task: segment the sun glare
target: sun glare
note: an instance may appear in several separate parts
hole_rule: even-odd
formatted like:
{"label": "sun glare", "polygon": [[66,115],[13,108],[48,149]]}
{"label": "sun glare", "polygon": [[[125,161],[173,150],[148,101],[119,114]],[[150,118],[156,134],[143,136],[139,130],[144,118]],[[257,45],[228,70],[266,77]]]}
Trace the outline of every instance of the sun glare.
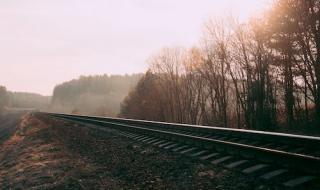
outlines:
{"label": "sun glare", "polygon": [[[223,1],[227,4],[226,7],[226,11],[231,13],[233,16],[238,17],[239,20],[243,22],[245,22],[252,17],[259,16],[272,5],[272,0],[226,0],[228,1]],[[223,13],[223,14],[219,16],[224,17],[227,15]]]}

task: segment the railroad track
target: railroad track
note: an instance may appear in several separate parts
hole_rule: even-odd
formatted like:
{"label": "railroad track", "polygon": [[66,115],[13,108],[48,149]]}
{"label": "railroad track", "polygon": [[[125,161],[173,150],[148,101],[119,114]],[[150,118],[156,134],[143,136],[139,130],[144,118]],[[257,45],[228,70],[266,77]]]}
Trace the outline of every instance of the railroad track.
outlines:
{"label": "railroad track", "polygon": [[246,130],[221,128],[159,122],[126,119],[112,118],[88,116],[72,115],[53,113],[42,113],[56,118],[93,125],[101,129],[108,127],[118,130],[123,135],[134,140],[191,156],[202,161],[232,169],[238,170],[246,174],[256,176],[267,182],[280,184],[284,188],[320,188],[320,137],[315,137]]}

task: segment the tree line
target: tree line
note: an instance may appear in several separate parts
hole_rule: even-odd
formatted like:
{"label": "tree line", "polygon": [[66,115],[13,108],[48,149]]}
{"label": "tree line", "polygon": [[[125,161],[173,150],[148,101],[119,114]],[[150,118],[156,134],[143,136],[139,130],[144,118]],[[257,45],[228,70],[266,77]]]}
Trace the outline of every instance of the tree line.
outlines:
{"label": "tree line", "polygon": [[7,108],[33,108],[44,111],[83,114],[106,116],[116,116],[120,110],[120,104],[128,94],[136,85],[142,76],[144,74],[133,74],[131,75],[106,75],[82,76],[77,79],[74,79],[55,86],[52,96],[43,96],[39,94],[22,92],[13,92],[7,91],[6,87],[0,85],[0,114]]}
{"label": "tree line", "polygon": [[6,87],[0,85],[0,114],[2,114],[4,110],[4,109],[8,104],[8,96]]}
{"label": "tree line", "polygon": [[11,92],[7,90],[5,86],[0,86],[0,114],[3,112],[6,107],[11,108],[28,108],[41,109],[43,110],[48,108],[50,101],[50,97],[48,96],[43,96],[39,94],[22,92]]}
{"label": "tree line", "polygon": [[59,112],[82,114],[86,114],[106,116],[116,116],[119,112],[120,108],[120,104],[129,92],[129,91],[133,89],[143,74],[133,74],[131,75],[110,75],[82,76],[80,78],[76,79],[57,85],[54,89],[49,109],[50,111]]}
{"label": "tree line", "polygon": [[235,19],[213,19],[205,24],[205,33],[198,47],[186,48],[165,48],[149,59],[150,69],[141,79],[134,90],[130,92],[122,104],[120,115],[122,117],[183,123],[266,130],[274,130],[281,126],[320,126],[320,0],[277,0],[269,10],[261,16],[253,18],[246,23],[240,23]]}

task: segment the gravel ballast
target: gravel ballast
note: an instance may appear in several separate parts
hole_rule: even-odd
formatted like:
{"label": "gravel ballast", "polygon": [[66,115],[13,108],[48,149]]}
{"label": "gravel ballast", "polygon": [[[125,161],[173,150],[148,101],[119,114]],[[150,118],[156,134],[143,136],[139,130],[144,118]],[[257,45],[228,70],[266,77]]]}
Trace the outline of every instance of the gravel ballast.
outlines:
{"label": "gravel ballast", "polygon": [[204,163],[181,154],[166,151],[162,149],[138,143],[120,135],[115,131],[111,130],[103,131],[91,129],[81,125],[53,119],[43,115],[37,115],[27,114],[23,119],[14,135],[5,142],[0,145],[0,175],[3,180],[0,179],[0,186],[9,188],[60,189],[232,189],[236,190],[243,189],[264,189],[253,176],[244,175],[239,172],[227,170],[221,167]]}

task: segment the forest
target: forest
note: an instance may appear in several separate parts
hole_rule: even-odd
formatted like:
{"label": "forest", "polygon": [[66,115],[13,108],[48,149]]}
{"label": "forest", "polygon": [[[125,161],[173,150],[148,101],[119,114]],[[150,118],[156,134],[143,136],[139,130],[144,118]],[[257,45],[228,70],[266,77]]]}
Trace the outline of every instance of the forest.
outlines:
{"label": "forest", "polygon": [[38,94],[34,93],[20,92],[8,92],[9,100],[9,105],[10,107],[19,108],[32,108],[41,110],[48,109],[50,102],[51,97],[49,96],[45,96]]}
{"label": "forest", "polygon": [[119,112],[121,103],[131,90],[133,90],[143,74],[134,74],[130,75],[106,75],[84,76],[63,83],[58,85],[54,88],[52,96],[43,96],[39,94],[22,92],[12,92],[7,90],[5,86],[0,86],[0,113],[4,111],[6,108],[35,109],[43,111],[68,113],[81,114],[85,114],[116,117]]}
{"label": "forest", "polygon": [[0,115],[1,113],[6,108],[18,108],[22,109],[25,108],[30,109],[28,108],[41,110],[48,109],[49,107],[50,101],[50,97],[48,96],[43,96],[39,94],[23,92],[11,92],[7,90],[5,86],[0,86]]}
{"label": "forest", "polygon": [[120,104],[127,95],[136,85],[142,76],[142,74],[133,74],[131,75],[110,75],[82,76],[80,78],[69,81],[56,86],[54,89],[53,94],[50,105],[49,110],[55,112],[59,112],[81,114],[87,114],[105,116],[116,116],[119,112],[120,108]]}
{"label": "forest", "polygon": [[0,85],[0,115],[4,110],[4,109],[7,105],[8,104],[8,100],[7,89],[3,86]]}
{"label": "forest", "polygon": [[297,129],[310,128],[319,128],[320,124],[320,0],[277,0],[269,10],[245,23],[239,23],[236,18],[220,19],[212,19],[205,24],[204,33],[198,45],[190,48],[168,47],[162,49],[148,60],[150,68],[122,103],[119,117],[162,121],[239,128],[263,130],[277,130],[281,128],[293,128]]}

